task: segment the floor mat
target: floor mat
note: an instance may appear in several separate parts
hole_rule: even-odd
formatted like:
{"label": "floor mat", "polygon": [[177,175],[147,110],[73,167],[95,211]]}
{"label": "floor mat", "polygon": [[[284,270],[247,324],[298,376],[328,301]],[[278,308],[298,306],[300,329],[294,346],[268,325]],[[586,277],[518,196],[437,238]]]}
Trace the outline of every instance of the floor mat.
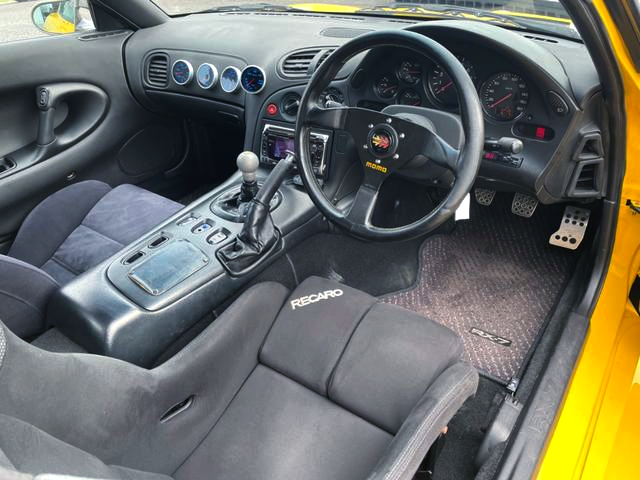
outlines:
{"label": "floor mat", "polygon": [[383,301],[410,309],[449,327],[463,338],[468,361],[482,372],[505,382],[515,376],[565,285],[575,263],[576,253],[548,245],[548,238],[556,229],[562,210],[552,207],[539,207],[531,219],[514,216],[510,211],[511,196],[498,196],[492,207],[484,207],[472,202],[471,220],[460,222],[451,234],[430,236],[424,243],[421,250],[421,264],[416,284],[408,290],[383,296]]}

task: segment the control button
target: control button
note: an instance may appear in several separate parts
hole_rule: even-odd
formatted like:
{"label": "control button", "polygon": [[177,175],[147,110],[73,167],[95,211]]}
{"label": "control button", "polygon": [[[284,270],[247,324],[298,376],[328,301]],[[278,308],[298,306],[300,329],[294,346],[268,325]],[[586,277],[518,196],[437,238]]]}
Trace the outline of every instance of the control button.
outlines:
{"label": "control button", "polygon": [[553,91],[547,91],[547,99],[554,113],[559,116],[564,116],[568,114],[569,108],[567,104],[561,96],[557,93]]}
{"label": "control button", "polygon": [[40,88],[38,92],[38,107],[43,108],[47,107],[49,99],[49,90],[45,88]]}
{"label": "control button", "polygon": [[267,114],[271,116],[275,116],[278,112],[278,107],[276,104],[272,103],[269,103],[266,109]]}
{"label": "control button", "polygon": [[191,229],[192,233],[197,234],[199,234],[207,231],[211,229],[215,224],[216,223],[212,220],[208,219],[205,220],[200,222]]}
{"label": "control button", "polygon": [[229,238],[231,234],[231,232],[225,228],[219,228],[206,238],[207,243],[213,245],[217,245],[223,242]]}
{"label": "control button", "polygon": [[177,223],[178,226],[184,226],[189,224],[195,221],[199,218],[199,215],[194,214],[196,213],[192,213],[187,216],[179,220]]}

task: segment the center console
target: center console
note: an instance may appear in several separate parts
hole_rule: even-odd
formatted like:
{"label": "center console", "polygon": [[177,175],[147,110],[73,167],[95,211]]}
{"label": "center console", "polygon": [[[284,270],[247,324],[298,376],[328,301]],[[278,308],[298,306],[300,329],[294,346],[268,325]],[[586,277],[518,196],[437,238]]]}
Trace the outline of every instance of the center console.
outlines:
{"label": "center console", "polygon": [[[229,250],[243,230],[242,216],[233,219],[216,214],[216,201],[222,196],[236,196],[241,204],[241,193],[247,186],[247,171],[234,175],[224,184],[197,200],[116,255],[67,284],[55,294],[49,304],[47,318],[68,337],[86,348],[89,352],[122,359],[141,366],[150,367],[157,357],[200,320],[240,289],[254,275],[233,275],[219,259],[220,251]],[[289,248],[309,235],[326,229],[326,224],[305,192],[290,176],[278,188],[277,201],[271,204],[271,217],[278,232],[278,242],[261,263],[262,269]],[[275,153],[275,143],[287,138],[270,128],[264,132],[269,154]],[[267,181],[269,170],[263,167],[249,175],[258,185]],[[322,173],[323,155],[318,162],[318,173]],[[326,146],[326,139],[317,137],[318,145]]]}

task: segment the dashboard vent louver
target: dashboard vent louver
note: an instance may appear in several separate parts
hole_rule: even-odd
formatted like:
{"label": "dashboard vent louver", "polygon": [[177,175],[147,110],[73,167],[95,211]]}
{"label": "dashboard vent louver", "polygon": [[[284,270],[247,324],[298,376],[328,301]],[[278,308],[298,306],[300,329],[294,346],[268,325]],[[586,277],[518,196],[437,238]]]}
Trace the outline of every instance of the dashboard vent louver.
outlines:
{"label": "dashboard vent louver", "polygon": [[283,77],[288,78],[300,78],[309,77],[317,68],[335,49],[333,48],[319,48],[306,49],[293,52],[284,57],[280,64],[280,72]]}
{"label": "dashboard vent louver", "polygon": [[309,69],[314,59],[321,51],[321,49],[309,49],[295,52],[290,54],[282,60],[281,70],[283,75],[289,77],[305,77],[310,74]]}
{"label": "dashboard vent louver", "polygon": [[605,177],[605,160],[602,139],[600,132],[591,132],[581,134],[573,159],[576,163],[566,193],[567,197],[580,198],[599,198],[604,195]]}
{"label": "dashboard vent louver", "polygon": [[149,85],[157,87],[166,87],[168,83],[168,78],[169,60],[168,55],[161,53],[155,54],[149,57],[146,72],[146,79]]}

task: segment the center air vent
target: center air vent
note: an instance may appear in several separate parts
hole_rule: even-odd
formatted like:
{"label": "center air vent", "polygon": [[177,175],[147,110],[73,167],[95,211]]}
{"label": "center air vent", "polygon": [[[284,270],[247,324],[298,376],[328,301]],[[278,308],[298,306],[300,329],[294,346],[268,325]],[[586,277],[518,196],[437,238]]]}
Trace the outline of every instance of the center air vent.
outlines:
{"label": "center air vent", "polygon": [[146,80],[148,84],[157,87],[166,87],[168,83],[168,70],[169,60],[168,55],[162,53],[151,55],[148,60],[146,72]]}
{"label": "center air vent", "polygon": [[299,50],[288,55],[281,61],[280,68],[280,72],[284,77],[291,78],[296,78],[309,77],[321,62],[325,60],[331,53],[334,49],[320,48],[313,48],[311,49]]}

